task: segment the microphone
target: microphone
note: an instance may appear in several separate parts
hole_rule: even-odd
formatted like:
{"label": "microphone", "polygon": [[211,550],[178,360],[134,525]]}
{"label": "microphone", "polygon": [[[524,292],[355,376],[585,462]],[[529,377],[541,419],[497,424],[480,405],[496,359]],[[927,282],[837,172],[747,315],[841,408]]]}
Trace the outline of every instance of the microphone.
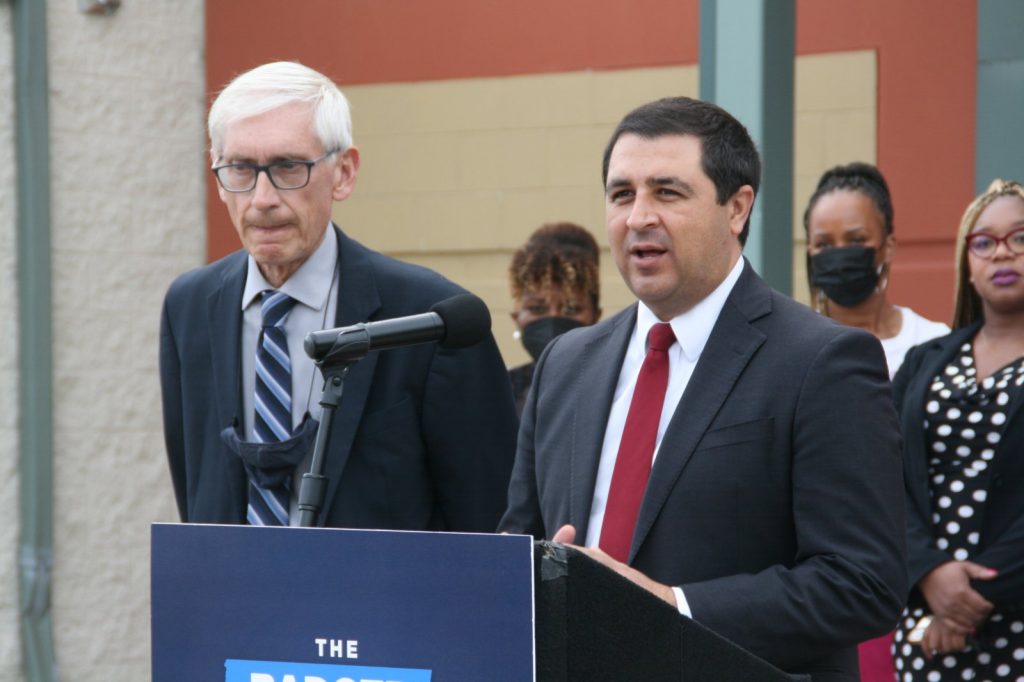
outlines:
{"label": "microphone", "polygon": [[473,294],[463,293],[436,303],[430,312],[380,321],[361,323],[351,326],[311,332],[305,337],[304,346],[307,355],[317,362],[356,361],[371,351],[391,349],[425,343],[438,342],[445,348],[460,348],[474,345],[483,340],[490,331],[491,323],[490,313],[482,300]]}

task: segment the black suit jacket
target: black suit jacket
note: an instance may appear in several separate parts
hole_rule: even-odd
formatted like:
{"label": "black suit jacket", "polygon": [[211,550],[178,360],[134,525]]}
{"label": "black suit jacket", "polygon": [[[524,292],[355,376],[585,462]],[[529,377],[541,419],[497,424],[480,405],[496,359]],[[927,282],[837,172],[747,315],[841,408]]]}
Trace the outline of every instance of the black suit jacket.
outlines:
{"label": "black suit jacket", "polygon": [[[978,322],[922,344],[911,350],[894,379],[894,392],[904,434],[904,470],[907,505],[907,538],[911,585],[915,585],[938,564],[954,560],[952,555],[935,547],[927,472],[926,436],[923,428],[926,398],[932,381],[959,352],[960,347],[975,336],[982,324]],[[1008,407],[1006,426],[1000,441],[996,447],[978,547],[971,560],[999,571],[998,577],[990,581],[974,581],[972,586],[996,605],[997,612],[1024,608],[1024,387]]]}
{"label": "black suit jacket", "polygon": [[[324,472],[330,480],[320,524],[336,527],[492,532],[503,508],[513,457],[517,423],[507,374],[492,336],[474,347],[450,351],[433,344],[371,353],[353,367],[347,376],[327,450]],[[171,286],[165,299],[161,328],[160,363],[166,447],[180,516],[186,522],[244,523],[248,483],[240,461],[221,443],[219,431],[242,418],[240,367],[241,300],[247,269],[247,253],[241,251],[181,276]],[[427,269],[397,261],[361,246],[335,228],[339,245],[340,273],[335,326],[422,313],[439,300],[463,292],[461,288]]]}
{"label": "black suit jacket", "polygon": [[[724,306],[663,439],[641,507],[629,563],[655,580],[682,588],[695,619],[786,671],[814,673],[814,680],[857,680],[856,643],[890,630],[899,616],[907,591],[898,429],[883,354],[877,340],[865,332],[839,326],[769,288],[747,265]],[[585,537],[607,418],[625,350],[636,322],[635,306],[598,325],[570,332],[553,341],[538,363],[520,431],[518,452],[502,529],[548,537],[564,523],[575,525],[578,539]]]}

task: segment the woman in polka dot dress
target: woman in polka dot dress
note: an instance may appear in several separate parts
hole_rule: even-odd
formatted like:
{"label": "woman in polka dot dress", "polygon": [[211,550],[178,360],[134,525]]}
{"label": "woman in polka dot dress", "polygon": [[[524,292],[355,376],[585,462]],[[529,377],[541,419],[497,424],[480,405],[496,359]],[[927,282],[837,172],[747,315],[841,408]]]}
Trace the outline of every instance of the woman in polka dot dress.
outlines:
{"label": "woman in polka dot dress", "polygon": [[913,591],[892,645],[898,679],[906,682],[960,680],[1024,682],[1024,190],[1019,183],[997,180],[970,205],[961,222],[957,247],[957,287],[953,333],[913,348],[893,383],[904,434],[909,570]]}

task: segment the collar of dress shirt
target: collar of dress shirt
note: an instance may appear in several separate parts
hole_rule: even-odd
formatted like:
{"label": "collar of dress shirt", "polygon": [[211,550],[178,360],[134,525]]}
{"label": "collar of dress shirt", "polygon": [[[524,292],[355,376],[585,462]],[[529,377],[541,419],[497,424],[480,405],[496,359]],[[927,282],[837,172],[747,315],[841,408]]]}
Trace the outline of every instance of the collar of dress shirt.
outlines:
{"label": "collar of dress shirt", "polygon": [[[741,256],[726,277],[713,292],[688,311],[669,321],[683,354],[688,361],[695,362],[699,358],[723,307],[725,302],[743,271],[745,259]],[[661,321],[643,302],[639,302],[635,338],[638,342],[641,358],[646,352],[646,340],[651,327]]]}
{"label": "collar of dress shirt", "polygon": [[[320,244],[314,252],[279,289],[300,303],[314,310],[321,311],[327,303],[337,261],[337,241],[334,237],[333,226],[329,223]],[[244,311],[266,290],[273,288],[264,278],[251,254],[248,258],[248,268],[245,288],[243,292],[241,306]]]}

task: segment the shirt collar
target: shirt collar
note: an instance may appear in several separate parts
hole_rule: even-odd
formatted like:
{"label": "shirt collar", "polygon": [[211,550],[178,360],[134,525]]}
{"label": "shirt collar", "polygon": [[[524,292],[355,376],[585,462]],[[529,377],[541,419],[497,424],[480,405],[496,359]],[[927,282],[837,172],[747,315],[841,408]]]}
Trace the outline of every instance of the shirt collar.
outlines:
{"label": "shirt collar", "polygon": [[[278,290],[287,294],[298,302],[314,310],[321,311],[327,303],[337,261],[337,253],[338,247],[331,224],[329,223],[319,246],[291,277],[290,276]],[[253,257],[249,254],[246,283],[243,293],[241,307],[245,310],[258,299],[263,291],[275,288],[266,281]]]}
{"label": "shirt collar", "polygon": [[[681,350],[688,361],[694,362],[699,358],[726,301],[742,272],[745,260],[741,256],[723,281],[707,296],[691,309],[669,321]],[[652,326],[661,321],[643,302],[639,302],[636,327],[637,337],[645,350],[647,336]]]}

